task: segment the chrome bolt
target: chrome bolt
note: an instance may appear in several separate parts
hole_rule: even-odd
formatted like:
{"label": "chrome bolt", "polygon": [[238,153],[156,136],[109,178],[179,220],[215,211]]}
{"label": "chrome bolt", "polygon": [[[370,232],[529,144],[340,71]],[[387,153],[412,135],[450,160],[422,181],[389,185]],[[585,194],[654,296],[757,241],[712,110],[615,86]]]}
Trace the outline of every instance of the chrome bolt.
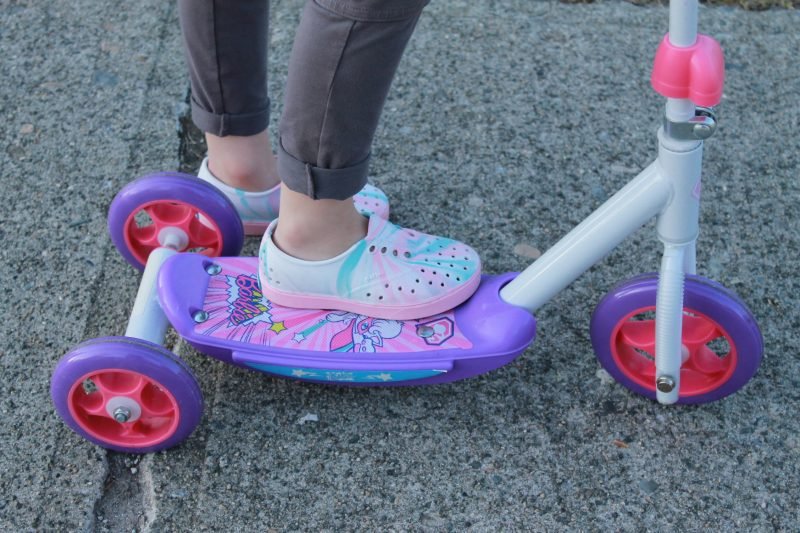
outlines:
{"label": "chrome bolt", "polygon": [[417,328],[417,332],[418,336],[424,338],[428,338],[434,335],[434,333],[435,333],[433,328],[429,326],[421,326]]}
{"label": "chrome bolt", "polygon": [[206,321],[209,317],[208,313],[202,310],[198,311],[193,314],[193,320],[197,323],[202,323]]}
{"label": "chrome bolt", "polygon": [[660,392],[665,393],[669,393],[673,391],[676,385],[675,381],[672,377],[668,376],[660,376],[656,381],[657,388]]}
{"label": "chrome bolt", "polygon": [[119,407],[114,411],[113,416],[116,421],[120,423],[124,423],[128,421],[131,416],[131,411],[127,408],[123,407]]}
{"label": "chrome bolt", "polygon": [[218,274],[222,271],[222,267],[220,265],[212,263],[207,266],[205,270],[208,274],[213,276]]}

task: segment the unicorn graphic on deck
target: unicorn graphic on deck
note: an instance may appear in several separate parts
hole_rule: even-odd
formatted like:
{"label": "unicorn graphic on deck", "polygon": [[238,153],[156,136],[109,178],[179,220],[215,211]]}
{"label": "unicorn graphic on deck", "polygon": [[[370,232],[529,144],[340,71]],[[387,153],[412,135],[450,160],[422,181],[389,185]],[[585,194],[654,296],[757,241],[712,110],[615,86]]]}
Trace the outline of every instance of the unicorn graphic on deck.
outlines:
{"label": "unicorn graphic on deck", "polygon": [[333,336],[330,345],[330,350],[337,352],[355,352],[366,353],[375,352],[384,345],[384,340],[399,337],[404,323],[400,321],[373,318],[354,313],[340,312],[338,313],[331,313],[326,316],[327,322],[342,322],[347,323],[347,327]]}

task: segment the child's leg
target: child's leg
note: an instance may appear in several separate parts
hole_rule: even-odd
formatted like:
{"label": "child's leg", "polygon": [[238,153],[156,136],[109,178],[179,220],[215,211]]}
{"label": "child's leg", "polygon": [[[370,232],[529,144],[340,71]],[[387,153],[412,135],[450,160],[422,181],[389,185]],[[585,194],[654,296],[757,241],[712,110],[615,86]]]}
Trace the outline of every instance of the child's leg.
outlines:
{"label": "child's leg", "polygon": [[235,0],[179,0],[179,12],[192,88],[192,118],[199,128],[206,133],[210,172],[227,185],[247,191],[263,191],[275,186],[279,181],[267,127],[269,121],[270,103],[267,93],[267,45],[269,10],[269,1]]}
{"label": "child's leg", "polygon": [[207,133],[205,134],[208,150],[208,165],[210,173],[218,178],[229,186],[246,191],[254,192],[265,191],[274,187],[279,183],[276,158],[273,152],[268,129],[251,136],[242,136],[230,135],[222,137]]}
{"label": "child's leg", "polygon": [[[267,93],[267,66],[268,0],[179,0],[180,17],[192,88],[192,117],[196,125],[205,132],[209,155],[201,166],[197,176],[221,190],[233,203],[242,219],[246,234],[261,235],[278,213],[280,192],[277,165],[267,129],[270,103]],[[359,212],[388,218],[389,204],[384,192],[368,184],[356,195],[355,202]]]}
{"label": "child's leg", "polygon": [[480,282],[480,259],[473,249],[457,241],[408,230],[374,216],[367,219],[355,212],[350,198],[365,184],[372,141],[392,78],[426,0],[308,0],[296,38],[290,62],[278,155],[278,167],[282,182],[280,218],[267,229],[260,250],[259,277],[263,294],[275,303],[288,306],[335,309],[387,319],[404,320],[432,315],[451,309],[471,296]]}
{"label": "child's leg", "polygon": [[353,210],[350,198],[366,184],[371,145],[390,85],[406,45],[427,0],[388,1],[384,0],[309,0],[306,4],[290,59],[283,114],[280,125],[281,136],[278,153],[278,170],[283,183],[280,212],[282,217],[274,235],[275,243],[289,254],[299,258],[317,260],[337,255],[366,235],[366,221]]}

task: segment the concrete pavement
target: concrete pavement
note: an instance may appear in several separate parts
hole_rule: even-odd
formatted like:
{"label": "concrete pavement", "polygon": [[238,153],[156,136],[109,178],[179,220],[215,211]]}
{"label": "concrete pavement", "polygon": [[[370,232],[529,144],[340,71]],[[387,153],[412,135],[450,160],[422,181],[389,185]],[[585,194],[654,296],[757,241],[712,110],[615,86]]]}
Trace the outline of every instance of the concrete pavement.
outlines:
{"label": "concrete pavement", "polygon": [[[181,162],[179,127],[187,87],[173,2],[101,2],[0,2],[0,111],[0,215],[2,311],[0,326],[0,529],[77,531],[522,530],[700,530],[793,531],[800,525],[798,305],[798,147],[800,72],[796,63],[798,12],[777,10],[756,13],[727,8],[701,8],[701,29],[720,40],[726,52],[728,76],[717,135],[706,144],[699,270],[739,293],[758,319],[765,339],[765,359],[752,383],[723,401],[697,407],[663,407],[630,393],[599,370],[589,341],[588,322],[596,302],[620,280],[658,267],[659,248],[649,224],[537,313],[540,333],[533,347],[511,365],[479,378],[433,388],[356,390],[294,383],[225,366],[195,353],[172,334],[168,343],[191,364],[204,392],[207,410],[198,430],[178,449],[141,457],[106,452],[78,438],[55,416],[48,390],[51,373],[59,357],[83,339],[123,333],[139,278],[111,246],[105,227],[107,205],[122,185],[137,175],[193,165],[188,154]],[[520,244],[543,251],[653,159],[662,103],[648,85],[651,57],[667,23],[667,9],[618,2],[581,5],[515,0],[434,2],[425,12],[398,73],[375,144],[372,174],[392,199],[394,221],[467,241],[481,253],[487,273],[521,269],[532,259],[514,253]],[[302,2],[274,1],[270,90],[279,116],[286,62]],[[255,253],[258,240],[251,240],[245,252]],[[310,412],[319,421],[298,424]]]}

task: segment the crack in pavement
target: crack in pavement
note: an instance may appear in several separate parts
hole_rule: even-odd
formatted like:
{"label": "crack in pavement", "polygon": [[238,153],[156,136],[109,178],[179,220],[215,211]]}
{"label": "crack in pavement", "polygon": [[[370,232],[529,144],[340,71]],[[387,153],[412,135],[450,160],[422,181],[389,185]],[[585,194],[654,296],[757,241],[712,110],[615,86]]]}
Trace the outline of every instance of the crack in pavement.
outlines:
{"label": "crack in pavement", "polygon": [[96,503],[94,512],[95,520],[95,531],[110,532],[126,530],[147,531],[154,520],[156,511],[152,492],[151,455],[140,456],[108,451],[108,474],[102,496]]}

